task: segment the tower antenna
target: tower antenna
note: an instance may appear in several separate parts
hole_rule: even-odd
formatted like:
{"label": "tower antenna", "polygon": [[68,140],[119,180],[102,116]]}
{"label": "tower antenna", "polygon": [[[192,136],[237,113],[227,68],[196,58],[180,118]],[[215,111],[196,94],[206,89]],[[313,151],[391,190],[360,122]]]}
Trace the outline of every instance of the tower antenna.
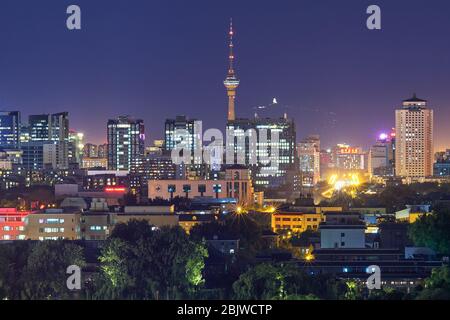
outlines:
{"label": "tower antenna", "polygon": [[230,25],[228,34],[229,42],[229,64],[227,76],[224,82],[224,84],[227,90],[228,100],[228,121],[233,121],[236,119],[235,114],[235,104],[236,90],[240,82],[237,78],[235,74],[234,65],[234,58],[235,60],[234,51],[234,45],[233,41],[234,35],[233,22],[231,17],[230,21]]}

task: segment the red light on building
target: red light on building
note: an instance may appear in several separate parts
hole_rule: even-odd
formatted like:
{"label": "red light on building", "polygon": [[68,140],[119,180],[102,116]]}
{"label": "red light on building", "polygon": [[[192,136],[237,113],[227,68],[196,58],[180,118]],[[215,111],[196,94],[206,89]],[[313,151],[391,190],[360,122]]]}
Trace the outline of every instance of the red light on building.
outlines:
{"label": "red light on building", "polygon": [[126,188],[124,187],[106,187],[104,191],[110,193],[124,193],[126,192]]}
{"label": "red light on building", "polygon": [[356,154],[360,153],[359,150],[359,148],[355,148],[350,147],[346,148],[341,148],[339,149],[339,153],[344,154]]}
{"label": "red light on building", "polygon": [[0,240],[21,240],[25,239],[24,233],[25,223],[25,219],[32,211],[19,211],[15,208],[0,208]]}

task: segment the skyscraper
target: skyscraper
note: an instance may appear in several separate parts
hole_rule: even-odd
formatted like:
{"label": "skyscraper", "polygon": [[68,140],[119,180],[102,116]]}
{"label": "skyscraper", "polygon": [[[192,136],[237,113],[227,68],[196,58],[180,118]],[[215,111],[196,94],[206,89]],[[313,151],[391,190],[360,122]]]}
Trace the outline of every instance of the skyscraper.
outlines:
{"label": "skyscraper", "polygon": [[197,138],[199,139],[199,137],[196,138],[195,133],[195,124],[197,120],[193,119],[188,119],[185,115],[177,116],[175,119],[166,119],[165,123],[164,144],[164,151],[172,151],[176,146],[182,142],[186,143],[186,147],[190,148],[192,152],[194,151]]}
{"label": "skyscraper", "polygon": [[311,187],[315,185],[320,179],[320,140],[319,136],[314,135],[306,138],[299,142],[297,148],[299,163],[299,167],[301,175],[302,181],[302,186],[307,187]]}
{"label": "skyscraper", "polygon": [[19,148],[20,140],[20,130],[21,126],[20,119],[20,112],[16,111],[12,112],[0,111],[0,148],[11,149],[15,149]]}
{"label": "skyscraper", "polygon": [[396,110],[395,114],[396,128],[395,171],[397,176],[408,178],[424,178],[433,174],[433,110],[427,107],[427,101],[420,99],[415,95],[411,98],[403,101],[402,108]]}
{"label": "skyscraper", "polygon": [[111,170],[129,170],[138,168],[142,163],[145,150],[145,133],[143,120],[137,119],[138,120],[132,119],[127,116],[121,116],[116,119],[112,119],[108,121],[107,126],[108,150],[108,168]]}
{"label": "skyscraper", "polygon": [[228,100],[228,115],[227,119],[230,121],[235,120],[235,104],[236,90],[239,85],[240,81],[237,79],[234,68],[234,49],[233,38],[234,34],[232,21],[230,21],[229,38],[229,64],[227,76],[225,80],[224,79],[224,84],[227,90]]}
{"label": "skyscraper", "polygon": [[81,166],[82,162],[84,144],[83,140],[84,138],[84,134],[80,132],[76,132],[71,130],[69,133],[68,154],[69,164],[77,164]]}
{"label": "skyscraper", "polygon": [[[296,133],[294,121],[286,117],[278,118],[267,118],[239,119],[227,122],[227,131],[231,133],[235,138],[230,140],[227,136],[227,149],[234,150],[234,163],[253,167],[251,172],[256,188],[276,187],[285,184],[288,172],[295,169],[296,159]],[[264,164],[262,159],[266,153],[271,162],[268,164]],[[243,163],[238,163],[238,159],[239,154],[243,155]],[[252,163],[252,154],[256,153],[256,164]],[[279,136],[277,140],[271,140],[275,135]],[[240,145],[239,140],[243,138],[244,144]],[[263,139],[263,132],[266,132],[265,137]],[[227,164],[230,165],[229,161],[227,158]],[[273,150],[278,149],[276,153]]]}
{"label": "skyscraper", "polygon": [[183,148],[189,150],[190,154],[190,162],[184,165],[187,171],[190,171],[193,176],[201,177],[205,175],[206,167],[203,162],[202,153],[194,152],[202,147],[202,122],[198,120],[185,118],[187,116],[178,116],[174,119],[167,119],[165,123],[164,150],[166,154],[170,154],[171,151],[178,146],[183,145]]}
{"label": "skyscraper", "polygon": [[36,147],[39,143],[44,144],[55,144],[54,152],[57,153],[53,156],[57,159],[53,162],[55,165],[55,169],[68,169],[68,163],[69,125],[68,112],[62,112],[60,113],[53,114],[33,115],[29,116],[29,123],[28,127],[29,133],[29,141]]}
{"label": "skyscraper", "polygon": [[393,168],[393,159],[393,140],[395,139],[395,135],[392,132],[390,135],[382,132],[374,145],[370,147],[370,152],[371,174],[377,176],[392,176],[394,171]]}

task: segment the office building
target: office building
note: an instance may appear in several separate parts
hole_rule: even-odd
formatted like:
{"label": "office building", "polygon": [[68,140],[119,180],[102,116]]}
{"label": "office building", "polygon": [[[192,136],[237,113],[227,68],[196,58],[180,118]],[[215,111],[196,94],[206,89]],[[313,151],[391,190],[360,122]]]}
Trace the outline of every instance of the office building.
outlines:
{"label": "office building", "polygon": [[115,119],[109,120],[107,124],[108,148],[108,170],[129,170],[140,167],[143,160],[145,148],[145,133],[143,120],[135,120],[126,116],[122,116]]}
{"label": "office building", "polygon": [[[267,118],[239,119],[227,122],[227,133],[235,137],[231,139],[227,136],[227,150],[231,150],[234,158],[230,160],[236,164],[242,164],[250,167],[256,188],[276,187],[286,183],[287,175],[290,170],[294,170],[296,163],[296,134],[294,120],[288,119],[286,113],[284,117],[276,119]],[[226,158],[227,165],[230,165],[228,157]],[[242,158],[243,163],[239,163],[239,158]],[[265,163],[264,160],[269,160],[269,163]]]}
{"label": "office building", "polygon": [[12,112],[0,111],[0,148],[7,149],[18,149],[20,144],[21,121],[20,116],[20,112],[16,111]]}
{"label": "office building", "polygon": [[67,112],[61,112],[63,113],[36,115],[29,116],[29,122],[28,126],[29,134],[29,141],[36,146],[40,144],[44,145],[55,144],[55,153],[56,161],[54,164],[54,169],[67,169],[69,162],[69,121]]}

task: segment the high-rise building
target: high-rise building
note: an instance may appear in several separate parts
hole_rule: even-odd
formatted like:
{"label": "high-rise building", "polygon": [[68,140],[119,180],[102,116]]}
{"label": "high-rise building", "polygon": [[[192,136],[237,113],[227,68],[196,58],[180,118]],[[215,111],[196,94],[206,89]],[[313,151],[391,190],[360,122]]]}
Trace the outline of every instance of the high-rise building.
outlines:
{"label": "high-rise building", "polygon": [[297,146],[297,150],[299,162],[299,166],[301,181],[302,186],[307,187],[311,187],[318,183],[320,179],[320,137],[316,135],[312,135],[299,142]]}
{"label": "high-rise building", "polygon": [[21,144],[22,156],[22,165],[25,170],[29,172],[32,171],[39,171],[48,168],[52,169],[57,168],[57,145],[48,141],[38,141],[34,142],[27,142]]}
{"label": "high-rise building", "polygon": [[192,153],[195,148],[196,139],[195,134],[195,123],[197,120],[193,119],[189,119],[183,115],[182,116],[178,116],[174,119],[166,119],[165,123],[164,146],[164,151],[171,151],[179,144],[183,142],[186,143],[186,147],[191,149]]}
{"label": "high-rise building", "polygon": [[139,120],[132,119],[127,116],[122,116],[115,119],[109,120],[107,124],[108,150],[108,166],[109,170],[130,170],[134,168],[138,168],[142,163],[145,149],[145,133],[143,120],[137,119]]}
{"label": "high-rise building", "polygon": [[194,119],[189,119],[185,116],[178,116],[174,119],[167,119],[165,122],[164,149],[165,153],[169,153],[178,146],[182,145],[184,149],[187,149],[190,154],[190,161],[186,165],[186,169],[192,172],[196,175],[203,176],[204,168],[202,154],[194,152],[197,150],[201,150],[202,144],[202,122]]}
{"label": "high-rise building", "polygon": [[224,82],[227,91],[228,101],[228,114],[227,118],[229,122],[235,120],[235,106],[236,90],[239,85],[240,81],[237,79],[234,68],[234,48],[233,39],[234,33],[232,21],[230,21],[230,26],[228,36],[229,34],[229,64],[227,76]]}
{"label": "high-rise building", "polygon": [[[238,119],[227,122],[227,132],[231,132],[236,139],[231,139],[227,138],[227,149],[234,150],[234,159],[233,163],[229,163],[227,158],[227,165],[238,164],[248,165],[252,167],[251,173],[255,183],[255,188],[276,187],[286,183],[287,174],[291,170],[295,170],[296,158],[296,135],[295,124],[292,119],[288,119],[286,113],[284,117],[276,119],[268,118]],[[267,155],[270,160],[270,164],[264,164],[263,158]],[[244,159],[243,163],[238,163],[238,158],[241,153]],[[244,138],[244,144],[240,146],[239,138]],[[256,162],[251,159],[255,151],[256,155]],[[267,133],[263,137],[263,132]],[[257,135],[253,139],[252,135]],[[279,151],[274,152],[275,148]],[[274,140],[275,136],[279,138]]]}
{"label": "high-rise building", "polygon": [[68,169],[69,127],[68,112],[61,112],[63,113],[36,115],[29,116],[29,123],[28,127],[29,131],[29,140],[35,146],[40,143],[45,144],[55,144],[56,146],[55,150],[56,154],[56,158],[55,169]]}
{"label": "high-rise building", "polygon": [[338,144],[333,150],[333,156],[334,168],[340,171],[349,171],[368,170],[369,168],[368,154],[359,147],[355,147],[345,144]]}
{"label": "high-rise building", "polygon": [[10,112],[4,111],[0,111],[0,148],[11,149],[18,149],[20,144],[20,130],[21,132],[20,112],[16,111]]}
{"label": "high-rise building", "polygon": [[395,114],[396,128],[395,174],[398,176],[408,178],[424,178],[433,174],[433,158],[434,154],[433,149],[433,110],[427,107],[427,101],[420,99],[415,95],[411,98],[403,101],[402,108],[396,110]]}
{"label": "high-rise building", "polygon": [[71,130],[69,133],[68,154],[68,160],[70,164],[77,164],[82,165],[82,161],[84,145],[83,141],[84,137],[84,133],[76,132]]}
{"label": "high-rise building", "polygon": [[372,170],[371,174],[378,176],[393,176],[393,146],[392,141],[394,137],[391,135],[382,132],[374,145],[370,147],[371,170]]}

